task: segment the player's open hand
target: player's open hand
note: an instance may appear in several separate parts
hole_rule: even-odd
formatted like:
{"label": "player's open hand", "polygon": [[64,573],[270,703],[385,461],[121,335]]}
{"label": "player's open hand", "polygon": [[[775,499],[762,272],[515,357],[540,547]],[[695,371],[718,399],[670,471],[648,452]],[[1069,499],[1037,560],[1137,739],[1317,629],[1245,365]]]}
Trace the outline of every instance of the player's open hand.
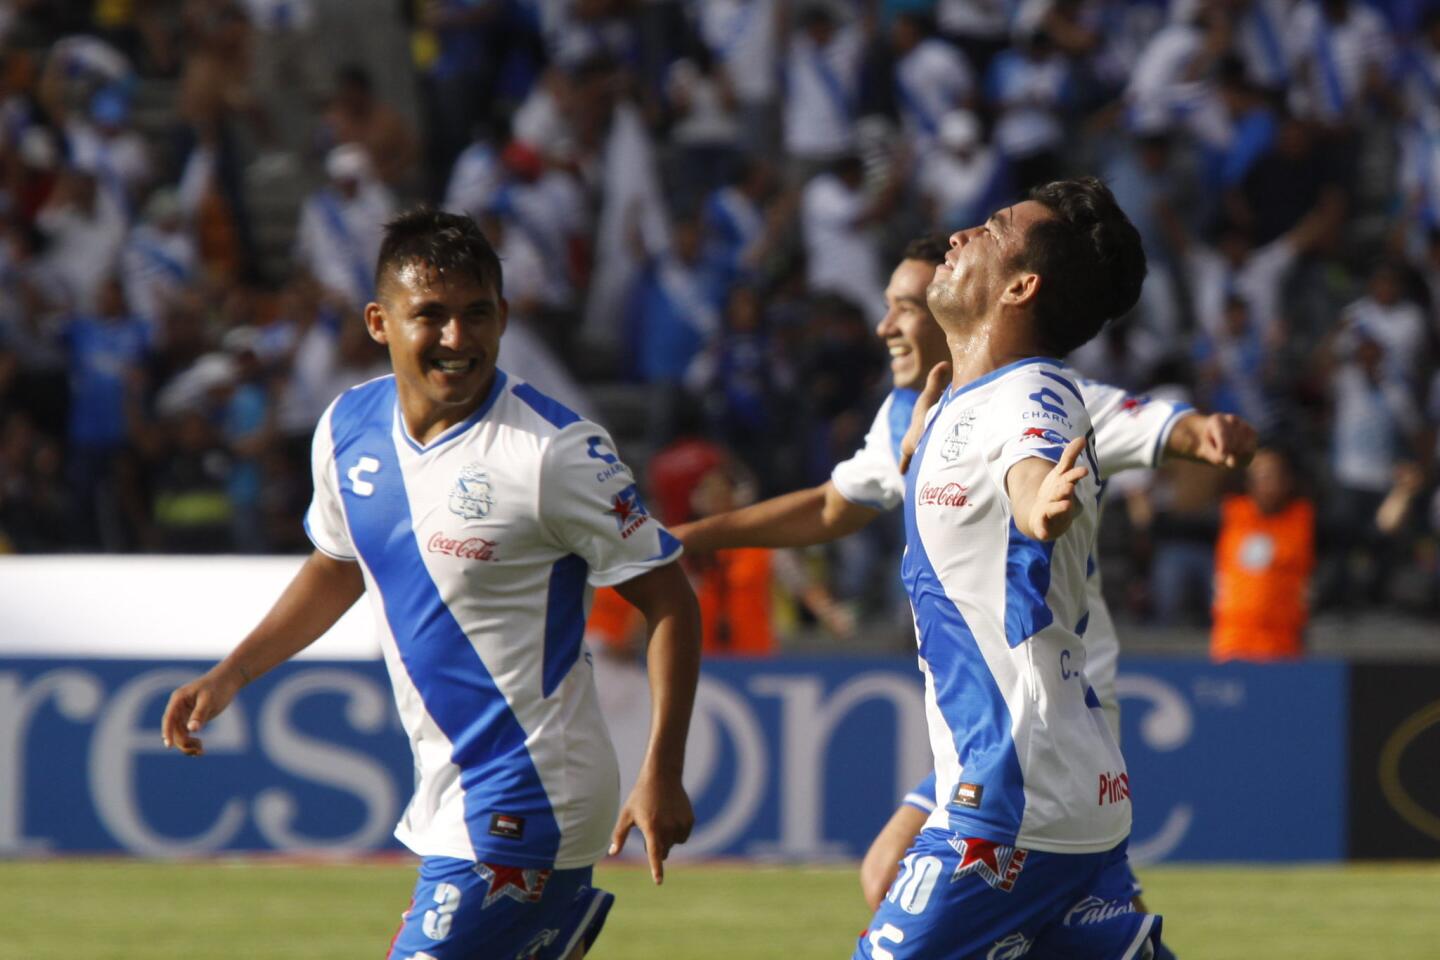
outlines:
{"label": "player's open hand", "polygon": [[925,386],[916,401],[909,426],[901,442],[901,456],[899,466],[901,474],[905,474],[923,436],[929,411],[938,400],[951,376],[951,365],[947,362],[942,362],[935,365],[928,374]]}
{"label": "player's open hand", "polygon": [[678,777],[664,777],[643,772],[620,813],[613,835],[609,853],[614,856],[622,851],[631,828],[638,828],[643,837],[654,883],[663,884],[664,872],[663,863],[672,847],[688,839],[695,820],[690,801]]}
{"label": "player's open hand", "polygon": [[203,754],[203,743],[196,734],[212,719],[226,708],[243,684],[240,678],[233,676],[230,671],[218,666],[205,675],[179,688],[172,693],[162,719],[162,736],[165,746],[177,748],[187,755],[198,756]]}
{"label": "player's open hand", "polygon": [[1085,437],[1076,437],[1067,444],[1058,461],[1043,479],[1030,508],[1029,523],[1034,539],[1052,541],[1064,534],[1083,509],[1075,490],[1075,485],[1089,473],[1088,467],[1075,465],[1086,444]]}
{"label": "player's open hand", "polygon": [[1214,413],[1205,418],[1196,457],[1205,462],[1228,468],[1240,468],[1248,466],[1257,448],[1258,438],[1255,428],[1244,420],[1232,414]]}

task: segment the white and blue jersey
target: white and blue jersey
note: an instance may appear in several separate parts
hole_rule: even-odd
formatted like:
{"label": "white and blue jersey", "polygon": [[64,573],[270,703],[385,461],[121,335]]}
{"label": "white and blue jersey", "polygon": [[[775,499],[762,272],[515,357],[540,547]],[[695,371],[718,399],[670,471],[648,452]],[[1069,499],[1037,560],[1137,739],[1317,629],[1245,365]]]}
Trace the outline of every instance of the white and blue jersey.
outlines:
{"label": "white and blue jersey", "polygon": [[581,642],[592,587],[615,585],[678,558],[680,545],[642,505],[632,473],[619,459],[607,433],[528,385],[497,371],[491,392],[472,416],[424,446],[410,437],[399,412],[394,377],[383,377],[344,392],[323,415],[312,448],[315,494],[305,525],[318,550],[360,564],[374,610],[399,713],[414,752],[417,786],[395,835],[420,856],[560,870],[587,867],[603,856],[619,809],[619,776],[615,754],[598,707],[590,659]]}
{"label": "white and blue jersey", "polygon": [[915,616],[932,750],[936,761],[937,807],[926,825],[955,834],[1031,850],[1078,854],[1112,850],[1128,836],[1130,823],[1129,774],[1084,671],[1086,650],[1082,634],[1089,614],[1086,581],[1097,526],[1101,474],[1090,442],[1081,461],[1089,470],[1074,492],[1083,507],[1064,536],[1046,544],[1023,535],[1015,524],[1004,478],[1015,464],[1030,457],[1056,461],[1072,438],[1092,436],[1090,417],[1072,373],[1057,360],[1032,358],[1001,368],[962,387],[948,390],[931,418],[908,476],[905,500],[907,544],[901,570]]}
{"label": "white and blue jersey", "polygon": [[[1100,382],[1072,377],[1072,382],[1079,386],[1094,430],[1096,455],[1106,478],[1127,470],[1157,468],[1174,424],[1193,409],[1189,405],[1131,393]],[[906,480],[899,468],[901,439],[907,431],[918,392],[896,387],[881,406],[858,452],[834,468],[830,481],[847,501],[889,511],[903,504]],[[1090,562],[1087,583],[1087,599],[1090,616],[1083,632],[1086,651],[1086,674],[1103,707],[1113,735],[1119,738],[1119,710],[1114,688],[1119,648],[1118,636],[1103,595],[1098,562]]]}

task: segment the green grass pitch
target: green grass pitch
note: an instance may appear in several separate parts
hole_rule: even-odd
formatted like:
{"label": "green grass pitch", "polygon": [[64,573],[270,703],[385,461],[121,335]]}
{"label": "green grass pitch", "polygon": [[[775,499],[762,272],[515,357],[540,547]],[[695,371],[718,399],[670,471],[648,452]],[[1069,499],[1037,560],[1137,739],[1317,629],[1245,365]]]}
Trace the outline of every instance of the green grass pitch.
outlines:
{"label": "green grass pitch", "polygon": [[[30,960],[238,960],[242,958],[381,959],[408,898],[414,867],[398,862],[320,865],[257,861],[162,862],[62,860],[0,861],[0,957]],[[1150,904],[1166,916],[1167,940],[1184,960],[1383,957],[1392,960],[1440,958],[1440,865],[1353,865],[1303,868],[1159,867],[1143,872]],[[601,866],[596,879],[619,898],[593,956],[597,960],[701,960],[750,957],[795,960],[846,959],[867,917],[852,867],[796,868],[672,863],[665,885],[657,890],[639,868]]]}

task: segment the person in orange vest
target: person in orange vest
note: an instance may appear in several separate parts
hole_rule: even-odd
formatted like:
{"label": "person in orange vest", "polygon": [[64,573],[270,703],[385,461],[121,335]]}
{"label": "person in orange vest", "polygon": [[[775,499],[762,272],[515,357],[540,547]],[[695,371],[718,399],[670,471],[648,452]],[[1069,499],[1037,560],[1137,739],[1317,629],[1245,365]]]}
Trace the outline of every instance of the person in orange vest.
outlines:
{"label": "person in orange vest", "polygon": [[1313,502],[1297,493],[1295,462],[1287,452],[1269,446],[1258,451],[1246,474],[1247,493],[1226,498],[1221,507],[1221,526],[1217,544],[1211,656],[1215,661],[1233,660],[1266,661],[1297,658],[1303,653],[1303,634],[1309,614],[1308,592],[1315,561],[1315,519]]}

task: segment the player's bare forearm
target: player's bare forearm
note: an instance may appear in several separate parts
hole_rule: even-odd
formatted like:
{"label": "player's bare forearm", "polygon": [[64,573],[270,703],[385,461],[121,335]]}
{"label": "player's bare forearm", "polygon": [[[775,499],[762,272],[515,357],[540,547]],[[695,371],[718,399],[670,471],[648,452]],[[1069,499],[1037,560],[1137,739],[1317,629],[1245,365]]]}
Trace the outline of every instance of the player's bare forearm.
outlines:
{"label": "player's bare forearm", "polygon": [[1005,476],[1006,489],[1011,501],[1013,519],[1018,530],[1027,537],[1042,541],[1054,541],[1066,532],[1082,509],[1075,486],[1088,472],[1088,468],[1075,464],[1085,445],[1085,438],[1079,437],[1069,442],[1056,463],[1037,457],[1028,457],[1012,465]]}
{"label": "player's bare forearm", "polygon": [[310,556],[263,619],[228,656],[201,677],[173,692],[161,723],[164,742],[194,756],[203,752],[202,742],[195,735],[210,719],[222,712],[242,687],[314,642],[340,618],[364,592],[364,582],[357,563],[338,560],[317,551]]}
{"label": "player's bare forearm", "polygon": [[678,777],[683,769],[684,748],[699,675],[701,642],[700,610],[688,580],[678,562],[654,569],[617,587],[617,591],[646,617],[648,639],[647,663],[652,700],[652,727],[644,766],[659,773]]}
{"label": "player's bare forearm", "polygon": [[775,497],[746,507],[677,526],[673,531],[691,554],[746,547],[779,548],[811,546],[837,540],[864,527],[882,511],[848,501],[829,481],[819,486]]}
{"label": "player's bare forearm", "polygon": [[616,587],[619,593],[645,616],[649,638],[647,661],[652,704],[650,738],[636,785],[622,809],[612,839],[611,853],[619,853],[632,826],[638,828],[644,837],[653,878],[657,884],[663,881],[663,863],[672,845],[686,841],[694,823],[693,809],[682,785],[685,745],[699,677],[701,634],[699,607],[688,580],[678,563],[670,563]]}
{"label": "player's bare forearm", "polygon": [[1164,450],[1164,456],[1191,460],[1229,468],[1246,467],[1253,457],[1258,444],[1258,435],[1254,427],[1238,416],[1220,413],[1212,414],[1189,413],[1175,423],[1166,439]]}

